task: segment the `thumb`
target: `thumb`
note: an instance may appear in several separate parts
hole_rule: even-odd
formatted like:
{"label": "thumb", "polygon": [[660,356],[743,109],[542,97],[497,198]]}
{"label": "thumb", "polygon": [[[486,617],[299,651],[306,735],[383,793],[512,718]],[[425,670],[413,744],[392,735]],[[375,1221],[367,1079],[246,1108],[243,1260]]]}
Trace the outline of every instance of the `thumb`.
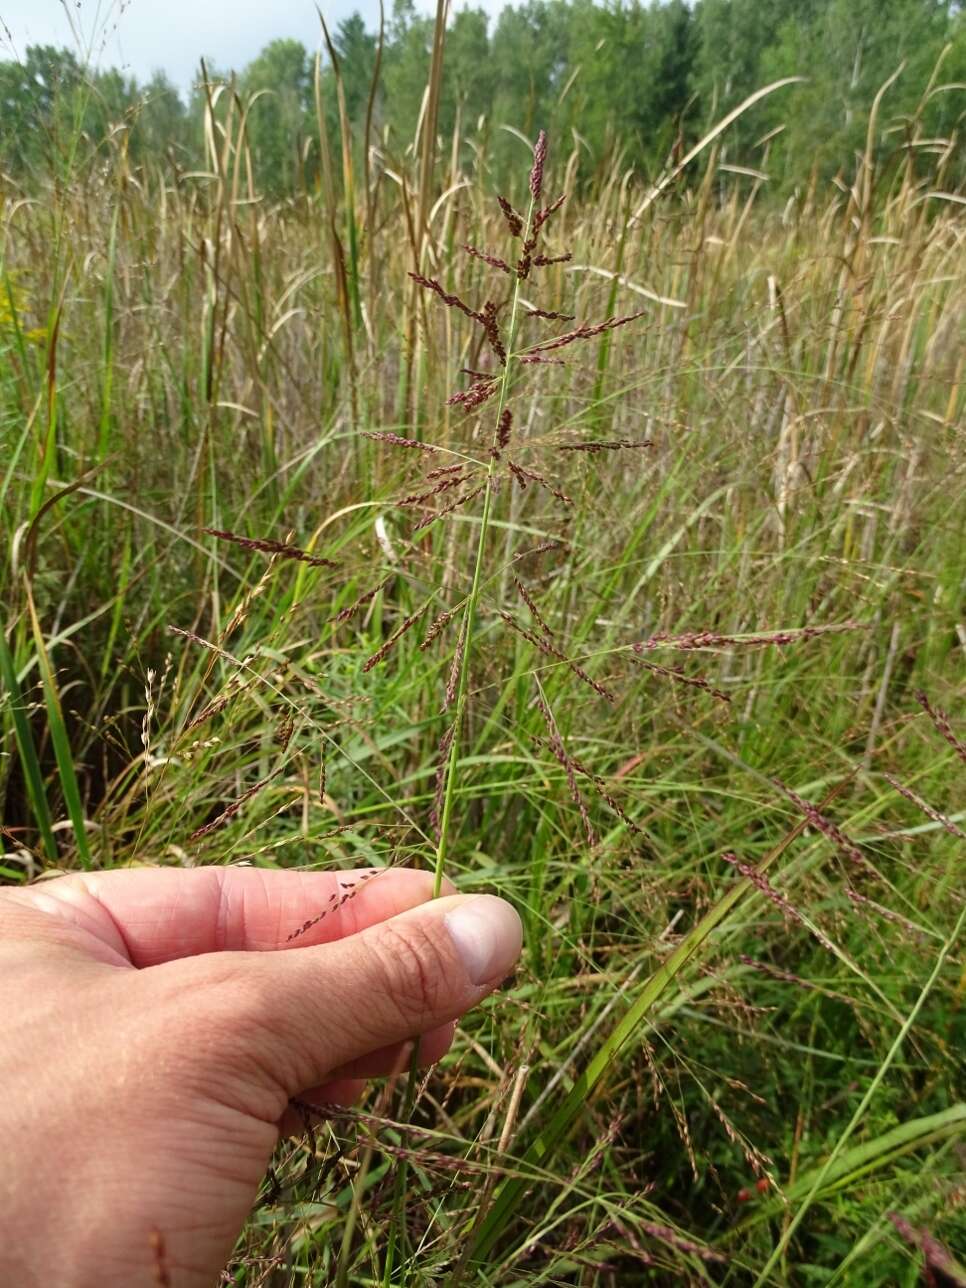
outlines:
{"label": "thumb", "polygon": [[522,929],[518,915],[506,901],[488,894],[435,899],[339,941],[312,947],[256,954],[230,954],[242,959],[232,974],[233,1015],[227,1018],[235,1055],[242,1049],[262,1081],[267,1075],[287,1098],[323,1082],[331,1071],[372,1051],[415,1037],[459,1017],[493,990],[512,969],[521,949]]}

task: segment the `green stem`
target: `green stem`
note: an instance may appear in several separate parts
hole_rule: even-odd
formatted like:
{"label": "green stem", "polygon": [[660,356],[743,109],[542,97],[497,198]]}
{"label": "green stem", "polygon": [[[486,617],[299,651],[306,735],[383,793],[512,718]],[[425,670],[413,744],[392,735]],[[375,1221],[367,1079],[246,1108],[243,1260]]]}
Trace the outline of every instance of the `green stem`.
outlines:
{"label": "green stem", "polygon": [[959,936],[966,918],[966,909],[962,909],[950,939],[945,942],[923,987],[912,1009],[896,1036],[889,1050],[847,1126],[816,1177],[795,1216],[785,1230],[752,1288],[762,1288],[768,1281],[772,1271],[785,1252],[801,1222],[821,1189],[834,1164],[852,1135],[863,1120],[867,1110],[886,1074],[899,1052]]}
{"label": "green stem", "polygon": [[[459,741],[464,715],[478,604],[480,595],[485,547],[492,509],[494,472],[497,462],[492,456],[488,467],[472,583],[464,614],[464,638],[457,685],[453,736],[448,753],[442,812],[435,860],[433,898],[439,897],[444,873],[456,778],[455,769],[459,752]],[[516,276],[512,297],[506,361],[501,379],[496,417],[498,426],[508,398],[518,322],[521,280]],[[524,243],[529,237],[536,203],[531,196],[523,238]]]}

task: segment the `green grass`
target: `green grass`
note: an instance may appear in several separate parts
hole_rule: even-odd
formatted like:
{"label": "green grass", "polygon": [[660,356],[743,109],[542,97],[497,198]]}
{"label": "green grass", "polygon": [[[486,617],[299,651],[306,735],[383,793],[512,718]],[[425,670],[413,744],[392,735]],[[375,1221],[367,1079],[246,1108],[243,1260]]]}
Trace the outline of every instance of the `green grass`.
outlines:
{"label": "green grass", "polygon": [[[512,389],[514,458],[574,499],[567,507],[534,483],[523,492],[489,458],[498,400],[470,418],[444,402],[480,359],[477,328],[412,291],[414,261],[476,306],[502,285],[457,249],[464,241],[506,254],[506,228],[489,192],[484,158],[414,236],[415,208],[432,212],[442,163],[430,154],[389,158],[406,191],[382,175],[357,210],[346,211],[333,174],[317,200],[274,207],[250,197],[240,113],[232,115],[206,177],[130,171],[120,150],[29,204],[0,210],[0,280],[16,282],[16,306],[0,313],[4,635],[0,636],[4,880],[18,882],[57,868],[244,862],[276,867],[438,863],[459,888],[498,890],[520,909],[528,934],[517,979],[467,1019],[448,1058],[406,1104],[374,1087],[364,1111],[284,1146],[235,1256],[234,1284],[916,1283],[923,1258],[888,1219],[896,1211],[955,1251],[966,1243],[962,1203],[964,994],[963,761],[914,697],[922,689],[966,742],[963,600],[966,572],[963,217],[909,172],[877,175],[873,209],[857,189],[807,193],[782,212],[701,151],[705,173],[649,202],[611,181],[568,202],[548,229],[550,251],[574,251],[523,298],[587,321],[648,309],[637,323],[563,352],[567,367],[533,367]],[[420,490],[423,469],[476,461],[490,482],[484,494],[421,532],[394,500]],[[430,824],[448,714],[441,709],[464,611],[475,633],[458,676],[459,732],[442,772],[446,846]],[[541,636],[513,578],[520,577],[560,651],[616,696],[613,704],[503,621],[502,611]],[[219,542],[205,527],[293,543],[337,565],[317,568]],[[859,863],[806,820],[775,780],[822,807],[861,854]],[[752,648],[740,636],[849,622],[859,628]],[[634,643],[698,630],[739,641],[634,652]],[[577,442],[648,438],[646,452],[563,452]],[[365,430],[422,438],[440,449],[433,457],[362,437]],[[424,603],[424,617],[368,672],[364,663]],[[188,840],[258,782],[266,784],[215,832]],[[352,290],[338,262],[336,227],[352,233]],[[936,822],[890,786],[888,772],[948,820]],[[418,645],[443,609],[455,616],[430,649]],[[527,344],[570,324],[522,322]],[[554,156],[546,187],[555,196],[568,158]],[[380,585],[346,622],[335,616]],[[539,697],[560,735],[556,756]]]}

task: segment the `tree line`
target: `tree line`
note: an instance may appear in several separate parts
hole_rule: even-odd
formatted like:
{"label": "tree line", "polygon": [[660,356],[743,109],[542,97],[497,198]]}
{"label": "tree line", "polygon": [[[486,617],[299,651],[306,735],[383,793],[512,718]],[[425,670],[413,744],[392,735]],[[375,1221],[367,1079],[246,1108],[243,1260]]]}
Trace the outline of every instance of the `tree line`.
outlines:
{"label": "tree line", "polygon": [[[494,20],[473,6],[452,13],[447,32],[438,124],[443,139],[458,138],[467,158],[482,155],[497,178],[519,159],[514,130],[531,138],[542,124],[576,147],[581,179],[616,164],[648,174],[677,154],[761,87],[791,76],[805,77],[741,116],[724,137],[722,159],[750,169],[766,161],[773,185],[781,189],[834,175],[866,146],[870,108],[878,92],[897,71],[876,115],[875,147],[881,153],[904,158],[944,150],[962,178],[954,144],[966,107],[966,9],[954,0],[609,0],[529,0],[506,6]],[[339,147],[339,96],[355,149],[376,145],[388,159],[403,155],[420,123],[433,40],[433,20],[416,11],[412,0],[395,0],[383,32],[371,30],[357,13],[336,25],[316,76],[316,55],[295,39],[275,39],[245,68],[230,70],[208,62],[185,100],[162,72],[142,84],[114,69],[90,70],[68,50],[31,46],[22,62],[0,62],[0,167],[19,184],[50,167],[73,164],[79,150],[96,151],[119,141],[135,165],[162,161],[188,171],[202,163],[205,108],[213,110],[216,86],[230,86],[248,106],[247,133],[259,189],[281,199],[318,181],[319,108],[333,148]]]}

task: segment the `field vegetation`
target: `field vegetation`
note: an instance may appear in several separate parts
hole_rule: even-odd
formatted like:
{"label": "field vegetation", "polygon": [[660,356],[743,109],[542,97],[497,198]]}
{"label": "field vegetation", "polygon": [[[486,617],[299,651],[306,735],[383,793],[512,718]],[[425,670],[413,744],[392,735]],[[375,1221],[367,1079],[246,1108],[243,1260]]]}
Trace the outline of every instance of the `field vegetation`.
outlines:
{"label": "field vegetation", "polygon": [[141,864],[436,868],[462,889],[499,891],[521,911],[528,932],[519,974],[460,1027],[452,1054],[435,1070],[375,1085],[356,1109],[311,1116],[304,1136],[283,1143],[224,1282],[244,1285],[549,1284],[966,1284],[966,1106],[963,1102],[966,785],[966,455],[964,451],[966,252],[956,137],[923,128],[944,73],[927,74],[898,132],[886,89],[864,101],[860,147],[773,197],[767,140],[748,159],[735,142],[793,87],[762,83],[644,172],[555,128],[554,118],[481,132],[438,118],[447,72],[439,29],[416,140],[392,152],[360,148],[339,76],[315,76],[316,177],[280,196],[262,183],[250,136],[258,105],[238,82],[201,85],[199,163],[191,172],[158,154],[132,157],[123,127],[90,144],[82,112],[57,131],[53,156],[0,179],[0,406],[2,879],[16,884],[66,870]]}

